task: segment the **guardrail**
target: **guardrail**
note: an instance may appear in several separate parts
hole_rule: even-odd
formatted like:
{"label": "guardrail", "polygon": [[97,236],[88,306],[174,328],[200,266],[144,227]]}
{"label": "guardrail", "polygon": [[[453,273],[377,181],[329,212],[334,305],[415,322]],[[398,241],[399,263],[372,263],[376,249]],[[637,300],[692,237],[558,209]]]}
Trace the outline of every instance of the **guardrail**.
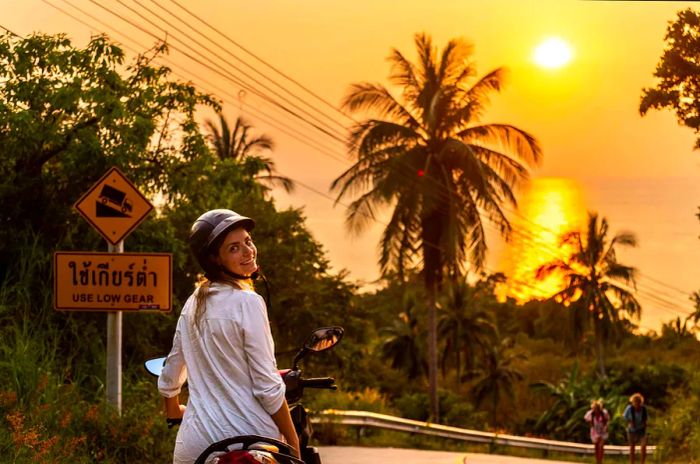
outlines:
{"label": "guardrail", "polygon": [[[362,427],[370,427],[449,438],[464,441],[551,451],[581,454],[594,454],[594,445],[527,437],[472,430],[400,418],[393,416],[363,411],[329,410],[323,410],[312,415],[311,419],[312,423],[320,424],[328,423]],[[629,446],[605,445],[605,455],[629,455]],[[656,446],[647,446],[647,452],[650,456],[655,450]]]}

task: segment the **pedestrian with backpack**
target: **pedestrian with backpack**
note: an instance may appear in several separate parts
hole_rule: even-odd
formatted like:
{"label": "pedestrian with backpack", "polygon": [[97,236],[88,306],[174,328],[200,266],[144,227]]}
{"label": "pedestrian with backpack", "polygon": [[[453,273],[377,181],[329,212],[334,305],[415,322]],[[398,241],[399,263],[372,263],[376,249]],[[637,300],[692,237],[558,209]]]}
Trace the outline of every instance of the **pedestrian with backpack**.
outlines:
{"label": "pedestrian with backpack", "polygon": [[628,440],[630,447],[630,464],[635,464],[635,447],[638,443],[640,447],[641,464],[645,464],[646,456],[647,434],[647,425],[648,415],[646,406],[644,404],[644,397],[639,393],[635,393],[629,399],[630,403],[626,408],[623,415],[627,423],[627,430]]}

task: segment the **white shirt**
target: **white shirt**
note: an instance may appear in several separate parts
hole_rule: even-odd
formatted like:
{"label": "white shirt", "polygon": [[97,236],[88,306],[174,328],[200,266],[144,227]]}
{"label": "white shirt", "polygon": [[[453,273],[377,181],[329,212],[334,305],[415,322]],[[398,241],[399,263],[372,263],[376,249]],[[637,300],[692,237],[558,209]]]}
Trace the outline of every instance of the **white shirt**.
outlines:
{"label": "white shirt", "polygon": [[281,435],[271,416],[283,405],[285,386],[278,372],[274,355],[274,345],[263,299],[253,291],[236,289],[226,284],[212,283],[206,301],[206,308],[201,317],[199,331],[195,326],[194,316],[197,290],[188,298],[178,321],[172,348],[158,382],[159,392],[166,397],[172,397],[180,393],[182,385],[188,378],[189,396],[188,405],[177,435],[174,457],[174,464],[192,463],[207,446],[226,438],[241,435],[260,435],[279,439]]}

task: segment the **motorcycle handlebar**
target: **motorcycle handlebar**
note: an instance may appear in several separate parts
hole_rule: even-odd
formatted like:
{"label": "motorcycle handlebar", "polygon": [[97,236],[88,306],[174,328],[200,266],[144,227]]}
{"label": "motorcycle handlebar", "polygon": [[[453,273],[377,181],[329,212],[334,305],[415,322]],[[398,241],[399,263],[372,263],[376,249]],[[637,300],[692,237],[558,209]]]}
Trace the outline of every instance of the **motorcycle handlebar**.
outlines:
{"label": "motorcycle handlebar", "polygon": [[301,379],[301,386],[305,388],[310,388],[331,389],[335,390],[337,388],[335,384],[335,379],[330,377],[326,377],[322,378],[317,378]]}
{"label": "motorcycle handlebar", "polygon": [[172,428],[176,425],[180,425],[182,423],[182,419],[180,418],[166,418],[166,423],[168,424],[168,428]]}

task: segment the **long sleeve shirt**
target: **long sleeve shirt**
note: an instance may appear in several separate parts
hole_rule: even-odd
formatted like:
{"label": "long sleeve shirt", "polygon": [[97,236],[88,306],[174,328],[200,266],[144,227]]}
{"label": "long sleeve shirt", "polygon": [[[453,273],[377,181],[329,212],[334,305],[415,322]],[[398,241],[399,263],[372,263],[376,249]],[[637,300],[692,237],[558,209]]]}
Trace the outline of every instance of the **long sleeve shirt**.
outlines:
{"label": "long sleeve shirt", "polygon": [[196,301],[196,291],[187,301],[178,321],[172,347],[158,382],[159,392],[166,397],[178,395],[184,382],[188,380],[189,396],[187,408],[177,436],[173,463],[191,463],[210,444],[233,436],[254,434],[280,439],[280,432],[270,415],[278,411],[284,401],[285,387],[276,365],[273,342],[265,305],[261,297],[253,291],[236,289],[225,284],[211,283],[199,327],[195,325],[194,316]]}

